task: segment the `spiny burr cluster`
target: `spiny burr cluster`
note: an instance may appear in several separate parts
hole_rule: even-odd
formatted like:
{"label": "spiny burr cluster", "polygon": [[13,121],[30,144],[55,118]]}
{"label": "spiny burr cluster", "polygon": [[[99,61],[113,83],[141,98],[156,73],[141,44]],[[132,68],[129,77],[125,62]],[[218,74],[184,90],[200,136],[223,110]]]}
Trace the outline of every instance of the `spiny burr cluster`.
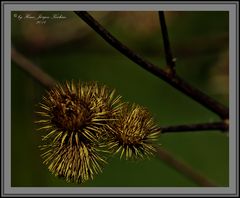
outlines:
{"label": "spiny burr cluster", "polygon": [[102,171],[102,167],[106,162],[106,154],[121,152],[121,158],[124,154],[126,159],[136,159],[148,157],[155,153],[155,146],[160,132],[147,109],[137,105],[130,105],[121,101],[121,96],[115,94],[115,90],[111,89],[104,85],[94,82],[89,82],[85,83],[72,81],[71,83],[58,84],[53,88],[47,92],[39,106],[41,110],[37,112],[41,118],[35,122],[41,125],[39,129],[42,133],[42,145],[40,145],[41,155],[50,172],[57,176],[65,178],[66,180],[78,183],[82,183],[90,179],[93,179],[94,175]]}

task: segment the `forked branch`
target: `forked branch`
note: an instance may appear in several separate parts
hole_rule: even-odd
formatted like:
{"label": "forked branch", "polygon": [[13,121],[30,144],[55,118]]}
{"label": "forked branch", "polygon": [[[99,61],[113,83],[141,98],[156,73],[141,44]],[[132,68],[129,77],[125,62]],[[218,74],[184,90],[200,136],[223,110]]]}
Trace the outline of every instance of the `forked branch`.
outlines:
{"label": "forked branch", "polygon": [[163,80],[172,86],[176,89],[180,91],[205,107],[218,115],[223,119],[228,119],[229,115],[229,111],[228,108],[209,96],[204,93],[198,89],[192,86],[185,81],[177,75],[172,76],[167,72],[153,64],[142,58],[142,57],[131,50],[119,41],[102,26],[90,15],[85,11],[75,11],[75,13],[93,29],[107,42],[116,49],[127,57],[138,65],[150,72],[159,78]]}

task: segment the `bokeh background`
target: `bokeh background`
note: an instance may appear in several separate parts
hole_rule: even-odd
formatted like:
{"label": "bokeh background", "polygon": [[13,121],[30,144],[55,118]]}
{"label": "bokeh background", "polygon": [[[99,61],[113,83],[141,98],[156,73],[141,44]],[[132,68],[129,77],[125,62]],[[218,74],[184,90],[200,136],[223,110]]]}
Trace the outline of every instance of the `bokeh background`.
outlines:
{"label": "bokeh background", "polygon": [[[159,126],[207,122],[220,120],[217,116],[161,80],[141,68],[110,46],[91,29],[76,15],[72,12],[12,12],[12,26],[11,38],[13,46],[58,81],[62,82],[66,80],[99,81],[117,90],[125,100],[143,105],[149,109]],[[34,112],[46,89],[12,62],[11,73],[11,181],[12,187],[74,186],[105,187],[136,187],[140,186],[153,187],[176,187],[181,186],[188,187],[197,186],[196,184],[167,165],[157,157],[152,159],[135,162],[131,162],[112,157],[104,168],[102,173],[98,175],[92,180],[81,185],[69,183],[52,175],[42,161],[38,147],[41,140],[41,135],[34,123],[36,116]],[[229,17],[227,12],[186,12],[164,12],[168,28],[170,41],[173,53],[177,60],[177,73],[187,81],[227,106],[228,106],[228,31],[228,23]],[[229,182],[228,137],[216,130],[215,132],[193,133],[180,133],[162,134],[159,140],[163,148],[171,152],[178,159],[183,160],[204,175],[208,177],[220,186],[228,186]],[[120,12],[89,12],[117,38],[146,59],[154,63],[160,67],[165,68],[165,61],[161,31],[157,12]],[[24,16],[28,14],[35,16],[50,16],[54,14],[63,15],[67,19],[51,20],[37,24],[35,20],[26,19],[18,20],[15,14]]]}

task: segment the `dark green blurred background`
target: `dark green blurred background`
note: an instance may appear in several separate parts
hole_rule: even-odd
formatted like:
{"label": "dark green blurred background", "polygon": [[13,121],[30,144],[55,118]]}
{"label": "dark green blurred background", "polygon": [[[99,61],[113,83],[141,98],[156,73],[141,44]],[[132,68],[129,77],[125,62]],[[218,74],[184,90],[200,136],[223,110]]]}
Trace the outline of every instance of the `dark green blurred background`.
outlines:
{"label": "dark green blurred background", "polygon": [[[68,18],[60,20],[47,20],[45,24],[37,24],[32,20],[17,20],[14,14],[23,15],[30,14],[35,16],[41,15],[52,15],[54,12],[12,12],[12,44],[22,53],[58,81],[73,80],[89,81],[93,80],[102,82],[115,89],[121,94],[126,101],[134,102],[149,108],[159,126],[217,121],[218,117],[164,82],[141,68],[122,55],[103,40],[80,19],[72,12],[55,12],[55,14],[62,14]],[[36,116],[34,112],[44,92],[44,88],[12,62],[11,73],[12,80],[11,103],[12,122],[11,141],[11,183],[12,187],[51,186],[94,186],[104,187],[116,186],[126,187],[149,186],[157,187],[196,186],[196,184],[157,158],[136,162],[129,162],[115,158],[109,159],[109,164],[104,167],[102,174],[97,175],[93,181],[89,181],[81,185],[68,183],[51,175],[46,166],[42,162],[38,148],[41,138],[40,132],[36,131],[37,126],[33,123]],[[173,54],[177,57],[177,73],[187,81],[221,102],[228,106],[228,12],[166,12],[165,14]],[[224,134],[217,132],[193,133],[174,133],[161,135],[159,141],[163,147],[174,154],[177,158],[185,161],[215,182],[220,186],[228,186],[228,150],[228,137]],[[165,64],[162,39],[157,12],[91,12],[106,28],[122,42],[148,60],[164,68]]]}

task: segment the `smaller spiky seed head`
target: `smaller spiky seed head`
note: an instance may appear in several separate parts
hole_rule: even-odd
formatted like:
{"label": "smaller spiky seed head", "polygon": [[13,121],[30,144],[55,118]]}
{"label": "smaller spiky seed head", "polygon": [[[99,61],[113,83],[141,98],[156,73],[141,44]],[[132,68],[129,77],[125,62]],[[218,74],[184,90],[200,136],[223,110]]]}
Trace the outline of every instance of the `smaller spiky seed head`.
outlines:
{"label": "smaller spiky seed head", "polygon": [[115,123],[111,134],[112,134],[108,141],[108,145],[110,149],[115,153],[121,153],[120,157],[121,159],[124,155],[126,159],[141,159],[152,156],[156,151],[155,147],[157,144],[156,142],[158,139],[160,132],[159,128],[156,126],[154,121],[151,115],[147,109],[138,105],[132,104],[134,105],[130,105],[123,107],[118,119]]}

